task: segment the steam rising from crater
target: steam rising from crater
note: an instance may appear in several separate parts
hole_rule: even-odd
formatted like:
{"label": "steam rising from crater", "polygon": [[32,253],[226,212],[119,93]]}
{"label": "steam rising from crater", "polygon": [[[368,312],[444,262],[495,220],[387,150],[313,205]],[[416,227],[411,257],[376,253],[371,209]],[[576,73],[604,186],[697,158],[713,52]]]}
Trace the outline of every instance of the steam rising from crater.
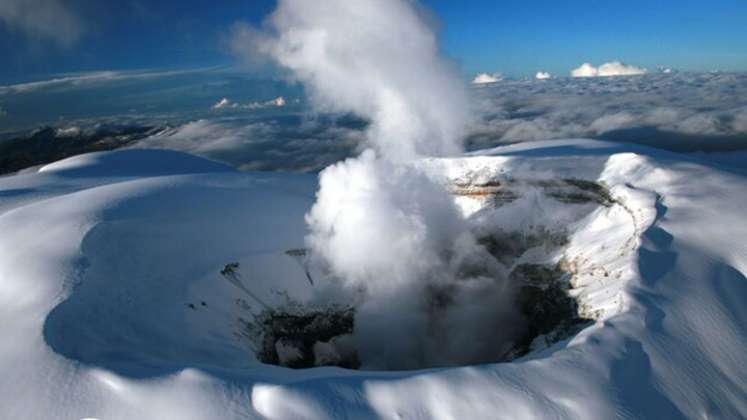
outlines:
{"label": "steam rising from crater", "polygon": [[[351,112],[371,120],[366,134],[369,148],[361,156],[330,166],[321,173],[317,201],[307,217],[310,233],[306,239],[314,254],[338,281],[338,293],[357,303],[356,338],[365,368],[409,368],[472,362],[498,356],[505,350],[505,338],[495,339],[495,325],[483,319],[507,319],[508,307],[501,267],[483,267],[482,274],[458,278],[465,262],[481,252],[447,190],[419,167],[419,157],[459,154],[468,112],[467,91],[447,60],[441,57],[436,35],[426,20],[428,14],[410,0],[323,1],[281,0],[276,11],[267,19],[265,32],[249,30],[255,48],[292,73],[292,77],[303,83],[318,111]],[[448,303],[438,297],[446,294]]]}
{"label": "steam rising from crater", "polygon": [[424,19],[427,13],[408,0],[367,0],[359,1],[331,0],[320,2],[301,0],[281,0],[276,10],[267,21],[268,31],[254,36],[256,49],[271,56],[277,63],[291,71],[294,78],[303,83],[317,108],[326,111],[352,112],[371,120],[368,140],[387,160],[406,161],[418,155],[448,155],[457,153],[462,149],[459,143],[467,118],[467,101],[464,87],[449,63],[440,56],[437,36]]}

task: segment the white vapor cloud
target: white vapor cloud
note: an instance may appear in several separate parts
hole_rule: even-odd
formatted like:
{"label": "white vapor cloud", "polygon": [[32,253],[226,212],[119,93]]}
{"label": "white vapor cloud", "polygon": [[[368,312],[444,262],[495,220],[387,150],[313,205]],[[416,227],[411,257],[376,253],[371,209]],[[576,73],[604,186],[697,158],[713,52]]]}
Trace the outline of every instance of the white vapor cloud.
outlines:
{"label": "white vapor cloud", "polygon": [[479,73],[472,81],[473,84],[486,84],[495,83],[503,80],[503,75],[500,73],[491,73],[493,74],[485,73]]}
{"label": "white vapor cloud", "polygon": [[[374,293],[388,293],[411,287],[412,279],[439,262],[438,249],[460,231],[458,211],[448,193],[430,180],[425,174],[408,165],[399,165],[377,158],[373,151],[367,150],[358,159],[350,159],[327,168],[320,178],[320,189],[317,202],[307,217],[316,234],[310,236],[310,245],[331,263],[336,273],[351,281],[357,287],[366,287]],[[444,221],[456,221],[456,225],[430,229]]]}
{"label": "white vapor cloud", "polygon": [[543,72],[541,71],[536,73],[535,78],[539,80],[544,80],[552,78],[551,74],[547,72]]}
{"label": "white vapor cloud", "polygon": [[[511,307],[499,298],[506,278],[460,277],[466,255],[478,255],[480,248],[444,185],[424,171],[419,164],[422,157],[458,154],[469,114],[466,88],[452,68],[440,55],[436,37],[422,10],[412,0],[333,0],[322,2],[299,0],[280,0],[263,33],[251,28],[240,31],[240,39],[253,44],[243,49],[248,56],[258,51],[267,55],[304,85],[316,110],[358,114],[370,121],[364,132],[370,148],[358,156],[328,167],[320,173],[317,200],[306,217],[310,232],[306,240],[318,265],[335,280],[334,290],[317,291],[320,300],[343,294],[345,303],[356,302],[356,325],[354,335],[364,368],[407,368],[469,362],[476,349],[461,343],[485,341],[484,318],[504,320]],[[447,309],[433,308],[431,289],[451,288],[456,303]],[[474,300],[465,296],[473,291],[499,296],[483,311],[474,311]],[[479,346],[484,353],[501,354],[507,337],[492,333],[487,336],[492,345]],[[440,336],[460,336],[459,342],[443,347],[433,335],[435,329]]]}
{"label": "white vapor cloud", "polygon": [[85,25],[80,15],[70,6],[70,2],[58,0],[3,0],[0,4],[0,22],[11,30],[20,31],[30,38],[54,42],[63,47],[70,47],[78,41],[85,31]]}
{"label": "white vapor cloud", "polygon": [[359,1],[332,0],[323,3],[298,0],[279,1],[278,7],[267,22],[268,32],[246,29],[240,31],[239,42],[249,43],[242,49],[249,55],[256,51],[263,53],[291,72],[295,80],[302,82],[317,109],[326,111],[352,112],[372,121],[369,133],[370,143],[389,159],[404,160],[420,155],[447,155],[459,152],[460,148],[458,141],[463,134],[468,114],[468,104],[465,91],[453,68],[440,57],[436,36],[421,18],[421,14],[410,1],[397,0]]}
{"label": "white vapor cloud", "polygon": [[618,61],[608,62],[598,67],[595,67],[589,63],[585,63],[571,72],[572,77],[603,77],[629,75],[638,75],[647,73],[647,70],[639,67],[624,64]]}
{"label": "white vapor cloud", "polygon": [[[321,257],[339,278],[348,301],[363,303],[357,307],[355,334],[359,352],[365,368],[403,369],[468,363],[487,360],[505,352],[511,328],[501,324],[515,325],[505,273],[499,263],[491,258],[476,242],[450,195],[416,166],[397,164],[378,158],[369,150],[356,159],[350,159],[327,168],[321,175],[317,201],[306,219],[314,232],[309,237],[309,244],[317,257]],[[493,263],[491,274],[460,277],[466,261]],[[455,303],[439,308],[435,303],[438,293],[448,293]]]}

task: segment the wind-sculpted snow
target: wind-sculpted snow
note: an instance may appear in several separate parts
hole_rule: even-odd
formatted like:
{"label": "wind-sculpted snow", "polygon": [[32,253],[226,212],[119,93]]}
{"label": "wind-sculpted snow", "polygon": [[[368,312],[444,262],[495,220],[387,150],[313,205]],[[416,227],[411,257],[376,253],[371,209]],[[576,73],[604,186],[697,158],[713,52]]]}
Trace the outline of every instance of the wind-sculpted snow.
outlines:
{"label": "wind-sculpted snow", "polygon": [[[325,287],[322,276],[311,287],[302,267],[284,252],[302,246],[305,232],[303,216],[312,204],[316,182],[311,176],[258,174],[204,169],[213,164],[174,154],[169,158],[180,170],[152,173],[142,164],[154,150],[135,153],[110,152],[51,165],[46,171],[0,178],[0,318],[4,334],[0,344],[0,418],[202,419],[221,418],[549,418],[740,418],[746,416],[747,314],[741,307],[746,295],[747,250],[744,241],[745,174],[711,167],[697,159],[646,148],[577,140],[561,140],[503,147],[465,158],[422,161],[437,180],[513,179],[519,185],[523,180],[580,179],[600,182],[620,205],[600,206],[576,223],[567,224],[570,242],[563,252],[575,263],[572,293],[596,322],[575,336],[510,363],[405,372],[353,372],[329,367],[296,371],[258,364],[239,318],[251,318],[256,305],[219,274],[227,262],[240,262],[245,285],[270,305],[285,305],[288,298],[301,302],[313,298],[316,286]],[[466,196],[456,203],[479,219],[485,213]],[[77,168],[73,174],[57,167]]]}

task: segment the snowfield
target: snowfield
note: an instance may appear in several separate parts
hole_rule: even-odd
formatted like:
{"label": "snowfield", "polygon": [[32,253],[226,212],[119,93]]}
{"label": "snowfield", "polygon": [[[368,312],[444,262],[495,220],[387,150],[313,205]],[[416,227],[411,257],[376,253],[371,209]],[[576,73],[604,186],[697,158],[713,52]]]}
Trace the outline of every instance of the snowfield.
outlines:
{"label": "snowfield", "polygon": [[564,180],[593,180],[606,187],[614,203],[604,206],[579,205],[583,211],[568,212],[529,191],[522,199],[493,210],[480,194],[454,192],[458,206],[473,223],[525,227],[540,221],[568,232],[568,244],[552,258],[565,258],[573,274],[572,291],[584,316],[594,321],[573,337],[547,346],[534,342],[531,353],[510,363],[393,372],[355,371],[330,367],[296,370],[261,364],[256,359],[242,321],[257,311],[257,303],[219,274],[228,263],[239,262],[245,286],[269,306],[310,299],[314,288],[307,280],[304,265],[285,251],[305,247],[305,216],[314,201],[318,182],[315,175],[238,172],[219,164],[178,152],[134,149],[77,156],[28,172],[0,178],[0,390],[0,418],[59,419],[166,419],[267,418],[274,419],[387,418],[397,419],[542,418],[594,419],[611,418],[747,418],[747,262],[747,173],[740,169],[645,147],[586,140],[556,140],[507,146],[450,159],[429,159],[418,163],[447,185],[490,185],[490,180],[547,185]]}

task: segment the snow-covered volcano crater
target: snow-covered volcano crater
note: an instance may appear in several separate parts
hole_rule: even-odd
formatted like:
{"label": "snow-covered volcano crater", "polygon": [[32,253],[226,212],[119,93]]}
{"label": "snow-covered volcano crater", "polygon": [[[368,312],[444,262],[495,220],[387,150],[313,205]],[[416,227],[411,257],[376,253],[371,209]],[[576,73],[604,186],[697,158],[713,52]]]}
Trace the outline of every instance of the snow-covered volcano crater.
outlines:
{"label": "snow-covered volcano crater", "polygon": [[[25,418],[400,418],[561,417],[565,418],[650,417],[739,417],[745,415],[747,313],[741,303],[747,295],[745,229],[740,222],[747,197],[745,175],[649,149],[578,140],[505,147],[462,158],[429,160],[422,164],[448,187],[490,256],[499,261],[518,282],[546,291],[537,281],[549,275],[576,304],[574,315],[589,322],[537,331],[521,353],[495,355],[514,362],[402,372],[350,371],[332,367],[294,370],[259,363],[247,326],[264,307],[282,307],[311,301],[325,277],[304,264],[304,216],[314,200],[315,176],[240,172],[174,152],[133,150],[80,156],[48,166],[38,172],[0,178],[0,319],[5,328],[0,350],[2,417]],[[249,295],[220,274],[235,262]],[[478,301],[489,298],[463,289],[460,296]],[[437,342],[448,350],[448,336]]]}

